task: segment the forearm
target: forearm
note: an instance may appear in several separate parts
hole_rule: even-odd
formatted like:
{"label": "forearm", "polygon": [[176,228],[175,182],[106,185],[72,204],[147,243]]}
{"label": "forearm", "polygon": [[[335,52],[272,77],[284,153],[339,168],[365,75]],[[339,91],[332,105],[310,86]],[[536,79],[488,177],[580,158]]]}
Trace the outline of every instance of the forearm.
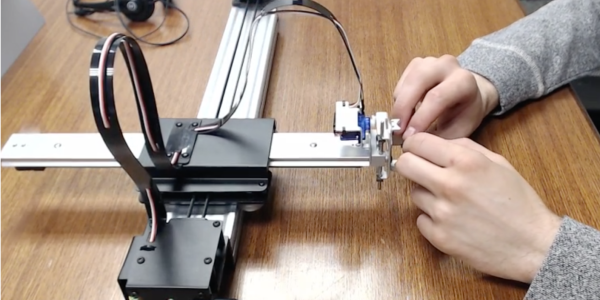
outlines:
{"label": "forearm", "polygon": [[497,88],[500,107],[493,113],[501,115],[519,103],[529,99],[535,99],[543,96],[573,80],[600,71],[600,0],[554,0],[534,13],[501,30],[475,40],[458,58],[462,67],[482,76],[490,81]]}
{"label": "forearm", "polygon": [[553,244],[543,265],[534,279],[525,297],[526,300],[551,300],[600,299],[600,231],[580,223],[572,219],[565,217]]}

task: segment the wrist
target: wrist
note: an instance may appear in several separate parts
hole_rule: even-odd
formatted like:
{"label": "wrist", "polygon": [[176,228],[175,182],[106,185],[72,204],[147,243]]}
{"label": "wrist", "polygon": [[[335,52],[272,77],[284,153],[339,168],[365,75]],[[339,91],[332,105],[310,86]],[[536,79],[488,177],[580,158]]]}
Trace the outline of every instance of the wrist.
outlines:
{"label": "wrist", "polygon": [[476,73],[471,72],[475,78],[481,97],[485,111],[486,116],[490,114],[494,110],[498,107],[499,103],[499,95],[497,90],[495,86],[488,80],[482,76]]}
{"label": "wrist", "polygon": [[551,214],[550,218],[546,221],[544,225],[540,227],[540,231],[536,233],[537,237],[536,239],[532,239],[533,243],[529,255],[525,259],[522,266],[527,266],[522,275],[520,281],[531,284],[543,265],[546,259],[562,223],[562,219],[556,215]]}

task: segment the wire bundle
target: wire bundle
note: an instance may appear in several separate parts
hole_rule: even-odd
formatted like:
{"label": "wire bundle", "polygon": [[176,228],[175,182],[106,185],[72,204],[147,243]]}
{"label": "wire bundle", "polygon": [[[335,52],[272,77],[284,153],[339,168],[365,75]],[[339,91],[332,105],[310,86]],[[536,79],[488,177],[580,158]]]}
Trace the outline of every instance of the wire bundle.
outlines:
{"label": "wire bundle", "polygon": [[166,219],[166,213],[163,206],[157,206],[157,202],[161,204],[159,192],[150,175],[131,151],[125,139],[118,120],[113,87],[114,77],[113,71],[117,50],[121,52],[125,60],[134,89],[135,97],[142,130],[145,138],[145,146],[152,161],[157,168],[174,168],[171,161],[167,156],[161,132],[159,118],[148,68],[141,50],[136,41],[132,38],[119,33],[115,33],[101,40],[96,45],[92,55],[90,69],[90,90],[91,102],[96,125],[108,149],[137,186],[149,211],[152,225],[148,242],[154,242],[158,228],[158,219]]}
{"label": "wire bundle", "polygon": [[[364,94],[362,78],[357,66],[353,52],[349,44],[347,35],[341,24],[329,10],[317,2],[308,0],[275,0],[267,3],[254,18],[251,26],[245,51],[247,52],[245,58],[244,82],[237,98],[234,102],[229,112],[223,117],[212,123],[208,123],[195,129],[197,132],[206,133],[214,131],[219,129],[228,121],[233,117],[243,98],[247,85],[249,73],[249,67],[251,59],[255,33],[258,23],[263,17],[274,14],[283,13],[299,13],[312,15],[322,17],[332,22],[340,34],[350,58],[351,62],[359,84],[359,96],[357,101],[349,106],[359,108],[364,114]],[[300,6],[312,9],[315,11],[296,10],[298,9],[278,10],[287,6]]]}

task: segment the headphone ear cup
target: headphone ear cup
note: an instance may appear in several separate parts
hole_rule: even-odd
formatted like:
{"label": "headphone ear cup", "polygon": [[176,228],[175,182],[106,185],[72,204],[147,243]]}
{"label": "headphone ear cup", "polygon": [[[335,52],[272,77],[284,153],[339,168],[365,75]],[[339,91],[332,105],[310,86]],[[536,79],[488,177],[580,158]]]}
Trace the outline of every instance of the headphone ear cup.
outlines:
{"label": "headphone ear cup", "polygon": [[118,3],[122,3],[124,7],[119,10],[130,20],[134,22],[143,22],[148,20],[153,14],[155,10],[155,5],[154,0],[122,0]]}
{"label": "headphone ear cup", "polygon": [[74,14],[80,17],[83,17],[94,14],[94,11],[90,9],[82,8],[78,7],[74,9]]}

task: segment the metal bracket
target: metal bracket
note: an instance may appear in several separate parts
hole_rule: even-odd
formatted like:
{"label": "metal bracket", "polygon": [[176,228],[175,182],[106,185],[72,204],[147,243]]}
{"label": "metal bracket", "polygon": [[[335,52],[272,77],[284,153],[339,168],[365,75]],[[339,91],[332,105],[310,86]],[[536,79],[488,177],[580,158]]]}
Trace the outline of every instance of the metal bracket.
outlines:
{"label": "metal bracket", "polygon": [[177,122],[171,131],[167,140],[166,149],[168,157],[176,156],[174,163],[180,166],[187,165],[190,161],[192,151],[193,152],[198,134],[193,129],[200,125],[202,121],[199,120],[195,121]]}

